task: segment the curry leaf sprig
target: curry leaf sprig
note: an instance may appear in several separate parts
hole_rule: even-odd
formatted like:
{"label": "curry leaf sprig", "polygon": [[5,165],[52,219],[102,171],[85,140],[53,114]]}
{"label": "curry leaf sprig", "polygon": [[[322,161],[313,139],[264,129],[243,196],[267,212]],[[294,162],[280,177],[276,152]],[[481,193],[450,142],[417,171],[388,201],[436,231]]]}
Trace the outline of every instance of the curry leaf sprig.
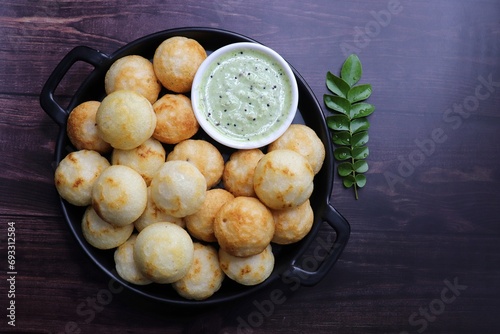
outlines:
{"label": "curry leaf sprig", "polygon": [[365,187],[367,177],[363,174],[368,171],[368,165],[365,160],[369,154],[369,150],[366,145],[369,139],[368,130],[370,125],[367,118],[376,109],[373,105],[362,101],[369,98],[372,92],[371,84],[362,84],[356,85],[362,76],[362,66],[358,57],[353,53],[346,60],[341,69],[340,77],[328,72],[326,76],[326,83],[328,90],[334,95],[324,94],[324,103],[333,115],[326,117],[327,125],[332,131],[332,140],[335,145],[334,156],[336,160],[341,161],[337,166],[337,170],[343,181],[343,185],[347,188],[354,187],[355,197],[358,200],[358,188]]}

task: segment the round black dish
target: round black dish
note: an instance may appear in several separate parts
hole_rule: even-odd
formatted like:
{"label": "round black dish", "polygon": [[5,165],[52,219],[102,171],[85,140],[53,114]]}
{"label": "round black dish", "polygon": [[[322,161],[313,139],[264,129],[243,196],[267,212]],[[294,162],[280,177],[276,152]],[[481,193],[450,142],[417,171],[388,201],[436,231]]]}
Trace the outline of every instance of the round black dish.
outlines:
{"label": "round black dish", "polygon": [[[90,258],[111,278],[119,282],[124,286],[142,296],[174,305],[210,305],[229,301],[245,296],[263,288],[278,278],[296,281],[308,286],[318,283],[334,265],[345,247],[350,235],[350,227],[348,223],[330,203],[334,171],[334,162],[330,137],[320,105],[306,82],[292,66],[299,88],[299,105],[295,123],[303,123],[314,129],[325,145],[326,151],[326,158],[321,170],[316,176],[314,182],[314,191],[311,197],[311,204],[316,216],[311,232],[300,242],[292,245],[284,246],[272,245],[275,256],[275,267],[271,275],[264,283],[249,287],[238,284],[226,278],[220,290],[207,300],[193,301],[182,298],[169,286],[155,284],[139,286],[128,283],[117,275],[113,258],[113,250],[103,251],[90,246],[83,237],[80,226],[84,208],[75,207],[61,199],[61,207],[67,223],[77,241]],[[104,85],[104,76],[113,62],[123,56],[135,54],[151,59],[158,45],[169,37],[182,36],[195,39],[209,52],[228,44],[238,42],[258,42],[245,36],[224,30],[208,28],[180,28],[158,32],[131,42],[110,55],[105,54],[91,48],[82,46],[74,48],[62,59],[48,79],[41,92],[40,101],[42,108],[60,127],[55,152],[56,164],[73,149],[66,134],[66,123],[69,112],[80,103],[90,100],[101,100],[105,96]],[[57,87],[70,68],[79,60],[92,65],[94,69],[83,82],[73,97],[68,107],[63,109],[55,100],[54,93]],[[327,240],[334,241],[323,251],[328,255],[321,259],[321,264],[310,271],[300,267],[301,261],[308,250],[315,246],[319,229],[325,221],[332,228],[331,235]],[[226,158],[233,150],[214,143]],[[200,130],[196,137],[212,141]]]}

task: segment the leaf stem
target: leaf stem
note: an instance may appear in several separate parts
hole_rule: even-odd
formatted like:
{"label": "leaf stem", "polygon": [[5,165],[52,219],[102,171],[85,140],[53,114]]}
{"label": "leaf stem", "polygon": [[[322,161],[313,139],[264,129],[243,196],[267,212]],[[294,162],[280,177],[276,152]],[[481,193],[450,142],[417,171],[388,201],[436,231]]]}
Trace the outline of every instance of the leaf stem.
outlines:
{"label": "leaf stem", "polygon": [[[354,183],[354,187],[355,199],[358,200],[358,196],[357,185],[356,180]],[[355,181],[356,179],[356,171],[354,170],[353,169],[352,174],[354,178]],[[352,164],[354,164],[355,160],[354,157],[351,157]],[[353,147],[351,143],[351,151]]]}

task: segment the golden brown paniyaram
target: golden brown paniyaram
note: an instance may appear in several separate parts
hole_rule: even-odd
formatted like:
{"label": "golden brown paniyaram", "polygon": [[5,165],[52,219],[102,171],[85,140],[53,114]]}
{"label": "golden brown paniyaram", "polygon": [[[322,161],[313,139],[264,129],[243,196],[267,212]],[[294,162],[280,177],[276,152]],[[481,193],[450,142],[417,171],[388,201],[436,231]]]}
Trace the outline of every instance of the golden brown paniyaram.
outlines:
{"label": "golden brown paniyaram", "polygon": [[117,247],[114,253],[115,268],[119,276],[128,282],[139,285],[144,285],[152,283],[152,281],[143,275],[138,268],[135,262],[134,257],[134,248],[137,236],[137,234],[132,234],[127,241]]}
{"label": "golden brown paniyaram", "polygon": [[272,241],[277,244],[289,244],[297,242],[304,238],[308,234],[312,227],[314,219],[314,214],[308,199],[302,204],[296,207],[280,210],[270,210],[272,211],[275,224],[275,232]]}
{"label": "golden brown paniyaram", "polygon": [[276,150],[267,153],[258,163],[254,173],[254,189],[259,199],[268,207],[276,210],[295,207],[305,202],[312,195],[314,174],[310,165],[302,155],[292,150]]}
{"label": "golden brown paniyaram", "polygon": [[188,139],[177,144],[174,148],[168,155],[166,159],[168,161],[178,160],[182,161],[186,161],[192,164],[202,173],[206,180],[207,184],[207,189],[214,187],[221,179],[224,169],[224,161],[223,157],[217,148],[209,142],[204,140]]}
{"label": "golden brown paniyaram", "polygon": [[134,228],[132,224],[121,226],[116,226],[109,223],[100,218],[92,207],[93,206],[88,206],[83,216],[81,226],[83,236],[88,243],[94,247],[105,250],[112,249],[121,245],[130,237],[133,232]]}
{"label": "golden brown paniyaram", "polygon": [[220,208],[215,217],[214,222],[214,234],[221,248],[233,256],[245,257],[257,254],[263,251],[269,244],[274,234],[275,227],[273,217],[270,210],[256,198],[240,196],[228,201]]}
{"label": "golden brown paniyaram", "polygon": [[256,197],[254,189],[254,172],[258,162],[265,154],[259,149],[250,149],[248,150],[237,150],[231,154],[228,161],[226,162],[222,177],[224,188],[230,192],[235,196],[245,196]]}
{"label": "golden brown paniyaram", "polygon": [[157,77],[165,88],[177,93],[186,93],[190,91],[195,74],[202,62],[206,59],[207,55],[205,49],[196,40],[180,36],[174,36],[163,41],[156,50],[153,59],[153,66]]}
{"label": "golden brown paniyaram", "polygon": [[174,217],[165,213],[165,212],[159,209],[154,202],[151,195],[151,187],[148,187],[147,191],[148,195],[148,199],[146,207],[144,211],[140,217],[134,222],[134,226],[138,232],[142,231],[146,227],[157,222],[170,222],[175,224],[183,228],[186,226],[182,218]]}
{"label": "golden brown paniyaram", "polygon": [[97,180],[96,180],[92,189],[92,205],[97,214],[106,221],[116,226],[122,226],[131,224],[142,215],[147,205],[147,186],[141,175],[130,167],[121,165],[112,165],[102,172]]}
{"label": "golden brown paniyaram", "polygon": [[154,282],[164,284],[172,283],[180,279],[186,275],[192,265],[194,254],[194,247],[190,236],[184,229],[172,223],[166,222],[159,222],[148,226],[138,234],[134,248],[134,259],[141,273]]}
{"label": "golden brown paniyaram", "polygon": [[284,134],[273,142],[268,147],[268,152],[280,149],[290,149],[304,156],[311,166],[315,175],[317,174],[322,167],[326,154],[324,145],[314,130],[303,124],[291,124]]}
{"label": "golden brown paniyaram", "polygon": [[176,144],[195,135],[198,131],[200,126],[195,116],[192,108],[191,101],[187,96],[180,94],[165,94],[152,105],[157,119],[157,123],[153,135],[153,137],[165,144]]}
{"label": "golden brown paniyaram", "polygon": [[143,96],[133,91],[127,90],[118,90],[106,96],[102,101],[96,113],[96,123],[99,136],[113,147],[126,150],[135,148],[143,143],[152,136],[156,125],[156,115],[150,102]]}
{"label": "golden brown paniyaram", "polygon": [[217,250],[211,245],[206,245],[199,243],[194,243],[194,256],[192,265],[186,275],[172,284],[172,287],[183,297],[187,299],[200,300],[207,299],[220,289],[223,280],[225,275],[220,267]]}
{"label": "golden brown paniyaram", "polygon": [[151,61],[139,55],[129,55],[119,59],[114,62],[106,73],[105,78],[105,90],[107,94],[111,93],[118,90],[132,90],[142,95],[152,104],[157,100],[162,87],[155,74]]}
{"label": "golden brown paniyaram", "polygon": [[54,179],[56,188],[61,197],[70,203],[77,206],[85,206],[91,204],[91,194],[93,185],[103,171],[110,166],[108,160],[95,151],[91,150],[79,150],[68,154],[58,165],[55,172]]}
{"label": "golden brown paniyaram", "polygon": [[110,144],[105,141],[99,136],[96,125],[96,114],[100,105],[100,101],[87,101],[80,104],[71,111],[68,117],[66,126],[68,137],[77,150],[87,149],[96,151],[102,154],[108,153],[112,148]]}
{"label": "golden brown paniyaram", "polygon": [[214,234],[214,230],[213,226],[215,217],[221,206],[230,200],[231,200],[235,197],[229,192],[220,188],[215,188],[207,191],[205,200],[201,208],[193,214],[187,216],[183,219],[186,225],[187,230],[193,237],[206,242],[216,242],[217,240]]}
{"label": "golden brown paniyaram", "polygon": [[270,243],[263,251],[258,254],[246,257],[239,257],[231,255],[221,248],[219,250],[219,259],[220,265],[225,274],[231,279],[243,285],[252,286],[261,283],[271,275],[274,265],[275,260]]}
{"label": "golden brown paniyaram", "polygon": [[205,199],[207,187],[205,178],[201,172],[192,164],[186,161],[166,161],[158,171],[151,181],[151,195],[154,202],[159,209],[172,216],[181,218],[194,213],[200,209]]}
{"label": "golden brown paniyaram", "polygon": [[155,175],[158,169],[162,166],[166,159],[166,151],[162,144],[154,138],[150,138],[134,149],[128,150],[114,149],[111,158],[111,163],[114,165],[125,165],[137,171],[144,179],[147,185],[149,185],[153,176]]}

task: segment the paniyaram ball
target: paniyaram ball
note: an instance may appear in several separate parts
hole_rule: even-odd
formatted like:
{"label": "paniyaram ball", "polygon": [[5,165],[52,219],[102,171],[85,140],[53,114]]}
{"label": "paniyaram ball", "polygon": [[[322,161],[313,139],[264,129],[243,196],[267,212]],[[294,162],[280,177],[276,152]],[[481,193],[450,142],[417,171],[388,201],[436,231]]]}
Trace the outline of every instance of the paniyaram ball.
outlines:
{"label": "paniyaram ball", "polygon": [[179,295],[187,299],[194,300],[203,300],[208,298],[220,289],[222,283],[225,275],[220,267],[217,250],[212,246],[199,243],[194,243],[194,251],[193,262],[189,270],[186,275],[176,282],[172,283],[172,287],[177,291]]}
{"label": "paniyaram ball", "polygon": [[198,131],[200,127],[192,108],[191,101],[188,97],[182,94],[165,94],[152,105],[157,119],[157,123],[153,135],[154,138],[165,144],[176,144],[195,135]]}
{"label": "paniyaram ball", "polygon": [[285,133],[268,146],[268,152],[280,149],[290,149],[304,156],[311,166],[315,175],[317,174],[322,167],[326,154],[324,145],[314,130],[303,124],[292,124],[285,132]]}
{"label": "paniyaram ball", "polygon": [[166,152],[162,144],[154,138],[150,138],[144,142],[144,143],[133,149],[129,150],[114,149],[111,158],[111,163],[114,165],[125,165],[137,171],[144,179],[147,185],[149,185],[153,176],[155,175],[158,169],[162,166],[166,159]]}
{"label": "paniyaram ball", "polygon": [[233,256],[245,257],[257,254],[263,251],[271,241],[274,234],[275,225],[271,211],[257,199],[253,197],[246,197],[240,196],[228,201],[220,208],[215,217],[214,222],[214,234],[221,248]]}
{"label": "paniyaram ball", "polygon": [[103,171],[110,166],[108,160],[95,151],[89,150],[81,150],[69,153],[66,157],[61,160],[56,169],[54,179],[56,188],[60,196],[71,204],[78,206],[85,206],[91,204],[91,193],[94,183]]}
{"label": "paniyaram ball", "polygon": [[137,236],[136,234],[132,234],[129,239],[122,244],[115,250],[114,255],[115,267],[118,275],[126,281],[133,284],[140,285],[146,285],[152,283],[152,281],[143,275],[138,268],[135,262],[134,255],[134,248]]}
{"label": "paniyaram ball", "polygon": [[213,226],[215,217],[220,208],[227,202],[235,197],[231,193],[224,189],[219,188],[215,188],[207,191],[205,200],[200,209],[193,214],[187,216],[183,219],[186,225],[188,232],[194,237],[200,240],[208,242],[213,242],[217,241],[214,234],[214,230]]}
{"label": "paniyaram ball", "polygon": [[141,216],[145,209],[147,204],[147,186],[141,175],[130,167],[121,165],[112,165],[102,172],[98,179],[95,182],[92,191],[92,205],[98,215],[107,222],[116,226],[122,226],[131,224]]}
{"label": "paniyaram ball", "polygon": [[162,87],[155,74],[151,61],[139,55],[129,55],[119,59],[114,62],[106,73],[104,82],[106,95],[118,90],[131,90],[143,95],[152,105],[157,99]]}
{"label": "paniyaram ball", "polygon": [[222,269],[229,278],[243,285],[250,286],[259,284],[266,280],[271,274],[273,270],[275,261],[271,245],[268,245],[263,251],[255,255],[247,257],[239,257],[231,255],[221,248],[219,250],[219,262]]}
{"label": "paniyaram ball", "polygon": [[254,176],[254,189],[259,199],[269,208],[278,210],[297,206],[305,202],[311,195],[314,187],[313,183],[314,173],[308,161],[300,154],[291,150],[276,150],[267,153],[258,163],[255,169]]}
{"label": "paniyaram ball", "polygon": [[185,223],[182,218],[174,217],[165,213],[165,212],[159,209],[154,202],[151,195],[151,187],[148,187],[147,191],[148,195],[148,199],[146,207],[142,214],[134,223],[135,228],[140,232],[146,227],[154,223],[159,222],[170,222],[175,224],[183,228],[185,227]]}
{"label": "paniyaram ball", "polygon": [[188,233],[182,228],[177,225],[167,222],[158,222],[147,227],[138,234],[134,248],[134,260],[141,273],[154,282],[163,284],[172,283],[184,277],[188,272],[193,262],[194,252],[194,248],[192,240]]}
{"label": "paniyaram ball", "polygon": [[83,216],[81,226],[84,239],[94,247],[105,250],[112,249],[121,245],[132,235],[134,228],[132,224],[121,226],[116,226],[109,223],[100,218],[92,207],[88,206]]}
{"label": "paniyaram ball", "polygon": [[224,188],[230,192],[235,196],[247,196],[256,197],[254,189],[254,172],[258,162],[265,154],[259,149],[250,149],[248,150],[238,150],[231,154],[228,161],[226,161],[222,179],[224,186]]}
{"label": "paniyaram ball", "polygon": [[277,244],[289,244],[297,242],[304,238],[308,234],[312,227],[314,220],[314,214],[308,199],[304,203],[296,207],[280,210],[271,210],[273,214],[275,225],[275,232],[272,241]]}
{"label": "paniyaram ball", "polygon": [[71,111],[68,117],[66,127],[68,137],[77,150],[87,149],[96,151],[102,154],[108,153],[112,149],[111,145],[101,138],[98,133],[96,123],[96,114],[101,102],[97,101],[87,101],[80,104]]}
{"label": "paniyaram ball", "polygon": [[132,149],[137,147],[151,137],[156,126],[156,115],[150,102],[143,96],[131,90],[118,90],[106,96],[102,101],[96,113],[96,123],[99,136],[115,148],[126,150]]}
{"label": "paniyaram ball", "polygon": [[180,36],[174,36],[162,42],[155,51],[153,59],[154,70],[157,77],[165,88],[177,93],[186,93],[190,91],[195,74],[202,62],[206,59],[207,55],[205,49],[196,40]]}
{"label": "paniyaram ball", "polygon": [[154,202],[159,209],[172,216],[181,218],[194,213],[200,209],[205,199],[207,187],[205,178],[201,172],[192,164],[186,161],[166,161],[158,171],[151,181],[151,195]]}
{"label": "paniyaram ball", "polygon": [[222,177],[224,169],[224,161],[223,157],[217,148],[212,144],[207,141],[203,140],[188,139],[178,143],[168,155],[166,159],[168,161],[178,160],[187,161],[192,164],[202,173],[206,180],[208,190],[218,184]]}

